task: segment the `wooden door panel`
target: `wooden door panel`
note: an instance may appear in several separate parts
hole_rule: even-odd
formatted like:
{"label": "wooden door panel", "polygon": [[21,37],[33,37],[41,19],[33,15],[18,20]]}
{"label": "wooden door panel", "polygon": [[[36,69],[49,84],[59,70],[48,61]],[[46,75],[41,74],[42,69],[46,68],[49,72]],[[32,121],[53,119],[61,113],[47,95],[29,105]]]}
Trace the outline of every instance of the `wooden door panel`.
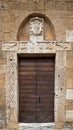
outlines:
{"label": "wooden door panel", "polygon": [[53,58],[51,61],[50,59],[46,60],[45,59],[43,60],[37,61],[37,122],[53,122],[54,120],[54,68],[55,70],[54,66],[54,62]]}
{"label": "wooden door panel", "polygon": [[42,75],[38,75],[37,77],[37,81],[43,81],[43,80],[47,81],[54,80],[54,76],[50,75],[44,75],[46,76]]}
{"label": "wooden door panel", "polygon": [[39,57],[32,58],[32,57],[30,58],[20,58],[19,61],[19,121],[22,122],[33,122],[31,123],[38,122],[36,123],[40,122],[44,123],[49,122],[53,122],[54,120],[54,70],[55,65],[54,58]]}
{"label": "wooden door panel", "polygon": [[29,80],[29,83],[28,80],[19,80],[19,82],[22,86],[22,84],[27,85],[36,85],[36,80]]}
{"label": "wooden door panel", "polygon": [[53,66],[42,66],[44,67],[40,66],[37,66],[37,71],[44,72],[48,72],[46,71],[51,72],[55,71],[54,70]]}
{"label": "wooden door panel", "polygon": [[41,112],[39,113],[38,111],[37,118],[39,123],[43,123],[42,122],[46,123],[50,122],[54,122],[53,116],[50,112],[50,115],[49,113],[44,111],[45,112]]}
{"label": "wooden door panel", "polygon": [[[35,123],[35,114],[34,110],[31,114],[31,112],[27,113],[29,112],[25,112],[21,113],[20,117],[20,121],[23,122],[28,123],[32,122]],[[23,115],[24,115],[24,116],[23,117]],[[32,115],[33,115],[33,116],[32,117]],[[27,120],[26,121],[26,119],[27,119]]]}
{"label": "wooden door panel", "polygon": [[35,67],[36,65],[34,61],[29,59],[30,60],[27,60],[23,58],[19,59],[19,121],[22,122],[35,122],[36,118],[36,70],[35,72],[36,68]]}
{"label": "wooden door panel", "polygon": [[20,75],[18,76],[20,77],[19,80],[25,80],[23,79],[28,80],[34,80],[32,81],[36,80],[36,76],[34,75],[29,76],[31,75],[24,75],[26,76],[22,75],[24,76]]}
{"label": "wooden door panel", "polygon": [[37,72],[31,71],[32,72],[26,71],[28,72],[20,72],[20,75],[24,75],[25,76],[30,75],[30,76],[34,75],[35,77],[36,73]]}
{"label": "wooden door panel", "polygon": [[39,60],[38,63],[38,67],[46,67],[44,66],[49,67],[52,66],[50,67],[54,66],[54,63],[51,62],[48,64],[49,61],[44,63],[45,58],[42,63],[42,60],[41,63]]}
{"label": "wooden door panel", "polygon": [[[27,60],[26,60],[23,58],[22,58],[19,64],[20,67],[36,67],[36,65],[34,61],[35,60],[30,60],[30,58]],[[24,70],[25,70],[25,69],[24,68]]]}
{"label": "wooden door panel", "polygon": [[31,67],[27,66],[22,66],[18,69],[21,71],[24,71],[25,69],[25,73],[27,71],[31,72],[29,71],[36,71],[36,67],[34,66],[29,66]]}

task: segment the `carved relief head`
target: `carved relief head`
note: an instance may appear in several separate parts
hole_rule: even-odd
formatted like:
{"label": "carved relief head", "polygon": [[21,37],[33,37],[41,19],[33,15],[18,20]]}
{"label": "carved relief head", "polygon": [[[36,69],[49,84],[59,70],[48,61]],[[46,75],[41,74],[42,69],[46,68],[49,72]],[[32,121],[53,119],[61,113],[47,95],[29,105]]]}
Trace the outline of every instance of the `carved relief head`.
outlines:
{"label": "carved relief head", "polygon": [[35,35],[39,35],[43,34],[43,19],[38,17],[35,17],[31,19],[30,22],[30,34]]}

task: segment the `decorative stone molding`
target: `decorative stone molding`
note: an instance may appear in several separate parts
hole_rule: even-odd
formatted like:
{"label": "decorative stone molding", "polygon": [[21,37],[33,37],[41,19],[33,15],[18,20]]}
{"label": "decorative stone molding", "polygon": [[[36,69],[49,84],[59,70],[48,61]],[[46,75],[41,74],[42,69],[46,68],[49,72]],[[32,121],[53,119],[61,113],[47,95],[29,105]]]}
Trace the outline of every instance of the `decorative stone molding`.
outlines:
{"label": "decorative stone molding", "polygon": [[2,50],[5,51],[16,51],[17,49],[17,42],[4,42],[2,45]]}
{"label": "decorative stone molding", "polygon": [[67,42],[62,42],[64,43],[58,42],[45,42],[47,41],[41,42],[32,41],[26,42],[17,42],[13,41],[15,42],[9,41],[11,42],[3,42],[2,46],[2,50],[4,51],[8,51],[6,52],[11,51],[17,51],[17,53],[21,52],[19,53],[25,52],[29,53],[30,52],[35,53],[33,52],[42,53],[56,53],[56,51],[60,51],[71,50],[71,43]]}
{"label": "decorative stone molding", "polygon": [[[63,43],[54,41],[55,42],[45,42],[47,41],[39,42],[34,42],[36,41],[30,42],[22,42],[14,41],[16,42],[11,41],[13,42],[3,42],[2,46],[2,50],[7,52],[7,64],[6,81],[6,103],[7,121],[7,127],[15,129],[13,128],[19,127],[19,129],[22,129],[22,127],[18,121],[18,110],[19,112],[18,103],[18,80],[17,76],[18,70],[17,65],[18,67],[17,59],[17,55],[27,54],[29,57],[31,53],[32,55],[37,54],[47,54],[49,57],[49,54],[55,54],[55,100],[55,106],[54,110],[55,114],[54,118],[55,124],[57,127],[57,122],[64,122],[65,118],[65,104],[66,94],[65,96],[66,90],[65,92],[66,84],[66,51],[71,50],[71,44],[67,42]],[[66,117],[68,117],[68,114],[66,114]],[[25,123],[24,124],[25,126]]]}
{"label": "decorative stone molding", "polygon": [[8,127],[12,127],[13,129],[13,125],[15,127],[17,123],[17,114],[18,116],[17,111],[17,100],[16,102],[17,98],[17,86],[16,88],[17,84],[17,63],[16,52],[12,51],[14,52],[8,52],[7,55],[7,71],[6,75],[7,73],[6,79],[7,77],[6,86],[7,84],[6,91],[6,107],[7,117],[7,121]]}

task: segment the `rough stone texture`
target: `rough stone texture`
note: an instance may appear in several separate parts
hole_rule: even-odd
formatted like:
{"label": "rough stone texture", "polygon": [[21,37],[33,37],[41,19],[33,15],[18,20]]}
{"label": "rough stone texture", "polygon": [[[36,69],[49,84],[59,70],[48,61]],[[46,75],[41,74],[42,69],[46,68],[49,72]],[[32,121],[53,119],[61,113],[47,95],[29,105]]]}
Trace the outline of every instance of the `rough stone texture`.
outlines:
{"label": "rough stone texture", "polygon": [[[12,111],[10,107],[12,103],[12,101],[13,100],[14,104],[16,104],[16,100],[15,99],[17,94],[15,89],[14,87],[9,91],[11,92],[8,96],[12,98],[12,94],[14,95],[13,99],[10,100],[11,102],[11,104],[6,105],[8,100],[10,99],[6,100],[6,78],[8,67],[9,66],[11,70],[11,72],[9,69],[11,76],[13,73],[13,68],[15,71],[16,63],[14,68],[11,61],[7,62],[7,52],[4,51],[9,51],[10,56],[11,57],[12,51],[17,52],[20,54],[25,52],[26,53],[47,53],[52,54],[50,53],[56,54],[57,52],[56,59],[56,74],[55,81],[56,81],[55,85],[55,89],[56,93],[55,94],[56,98],[55,103],[56,104],[55,109],[56,128],[52,129],[53,130],[73,130],[73,121],[72,117],[73,105],[72,94],[66,95],[66,89],[71,89],[73,92],[73,43],[65,43],[66,39],[66,32],[70,30],[72,30],[73,32],[73,1],[71,0],[0,0],[0,129],[2,130],[18,130],[18,128],[16,128],[15,122],[17,122],[15,118],[12,124],[13,117],[11,117],[14,115],[16,118],[16,113],[18,113],[17,108],[15,108],[15,112],[12,108]],[[45,36],[46,40],[48,40],[49,35],[49,39],[58,41],[56,42],[48,42],[46,46],[45,42],[42,44],[38,43],[33,42],[26,44],[28,42],[20,42],[17,44],[18,37],[18,32],[22,29],[21,25],[25,26],[25,20],[27,24],[28,23],[23,30],[19,35],[20,36],[21,34],[21,39],[23,39],[25,34],[25,38],[24,41],[28,41],[28,29],[26,30],[27,29],[29,24],[28,20],[28,16],[30,18],[34,16],[39,16],[44,17],[49,19],[49,23],[48,25],[46,21],[45,28],[45,32],[47,32]],[[9,125],[10,129],[9,128],[5,128],[8,121],[7,120],[7,116],[9,111],[9,107],[13,115],[9,117],[9,122],[11,119],[11,123]],[[38,130],[40,129],[47,130],[51,130],[51,128],[48,128],[44,127],[42,128],[38,128]],[[2,42],[4,42],[5,41],[16,41],[12,43],[8,42],[5,42],[2,47]],[[12,86],[12,78],[8,77],[10,78],[9,85]],[[51,34],[51,30],[49,33],[47,31],[48,28],[52,30]],[[29,128],[29,130],[34,130],[34,128]],[[51,36],[53,32],[54,37]],[[15,96],[13,92],[13,91],[15,91]],[[62,42],[57,42],[59,41],[64,41]],[[14,76],[15,74],[17,72],[14,72]],[[8,88],[10,87],[7,84]],[[68,40],[71,41],[71,39]],[[40,48],[40,50],[37,49]],[[9,58],[11,60],[13,59]],[[68,99],[65,98],[68,97]],[[58,128],[62,127],[61,128],[61,129]],[[38,45],[38,44],[39,44],[39,48]],[[6,129],[1,129],[4,128]]]}
{"label": "rough stone texture", "polygon": [[7,84],[6,88],[6,92],[7,94],[6,95],[7,99],[6,97],[6,102],[7,106],[6,104],[7,117],[7,121],[8,127],[12,128],[16,128],[17,120],[17,114],[18,116],[17,111],[17,104],[18,106],[17,101],[17,87],[16,89],[17,78],[16,74],[17,70],[17,64],[16,66],[17,60],[16,62],[17,58],[16,60],[16,54],[13,50],[13,52],[11,52],[8,54],[7,55],[7,74],[6,78],[7,76],[7,81],[6,86]]}
{"label": "rough stone texture", "polygon": [[69,110],[73,110],[73,100],[66,100],[66,109]]}
{"label": "rough stone texture", "polygon": [[73,89],[66,89],[66,99],[71,100],[73,100]]}
{"label": "rough stone texture", "polygon": [[[20,53],[24,52],[28,52],[26,53],[30,52],[43,53],[41,52],[46,53],[54,53],[58,52],[59,54],[59,58],[62,59],[64,58],[62,57],[65,57],[65,60],[62,61],[62,64],[57,62],[58,66],[61,66],[62,67],[64,61],[65,63],[64,67],[65,66],[66,66],[66,51],[72,50],[71,49],[71,44],[69,42],[61,43],[63,42],[58,43],[60,42],[53,42],[55,41],[51,42],[53,41],[49,42],[44,41],[46,42],[42,41],[44,42],[30,41],[24,42],[26,41],[21,42],[11,41],[9,42],[3,42],[2,46],[2,50],[5,51],[9,52],[14,51],[19,52],[17,53],[21,52]],[[59,52],[60,51],[62,52]],[[64,53],[64,56],[63,55]],[[58,61],[58,58],[57,59]]]}
{"label": "rough stone texture", "polygon": [[[0,40],[8,40],[6,41],[13,40],[11,41],[16,40],[17,40],[17,35],[18,29],[23,20],[30,14],[34,13],[38,13],[46,15],[51,21],[52,22],[55,29],[56,39],[56,40],[60,41],[58,40],[65,41],[66,39],[66,30],[73,30],[73,23],[72,25],[73,18],[72,14],[73,8],[73,4],[72,0],[68,1],[69,0],[60,1],[56,0],[46,1],[48,0],[41,1],[29,0],[31,1],[26,0],[22,1],[18,0],[15,1],[9,0],[10,1],[4,0],[4,2],[1,0],[0,3],[0,15],[1,13],[0,20]],[[62,11],[63,9],[63,13]]]}
{"label": "rough stone texture", "polygon": [[[42,0],[44,1],[40,0],[22,0],[22,2],[19,0],[18,1],[16,0],[11,1],[13,0],[9,1],[10,0],[5,0],[5,2],[4,2],[1,0],[0,5],[1,3],[1,8],[0,6],[1,10],[2,8],[7,9],[16,9],[25,10],[23,9],[27,10],[30,9],[28,10],[35,9],[39,10],[37,9],[44,10],[42,9],[47,10],[52,10],[50,9],[55,10],[53,9],[59,10],[63,10],[61,9],[66,10],[73,10],[73,1],[71,0],[63,0],[65,1],[61,0],[63,1],[53,0],[55,1],[51,0],[52,1],[48,0]],[[32,4],[32,5],[29,4],[33,3]]]}
{"label": "rough stone texture", "polygon": [[[6,123],[6,107],[5,104],[6,104],[6,98],[5,98],[6,97],[6,90],[5,90],[6,88],[5,88],[5,78],[7,78],[5,77],[5,67],[4,70],[3,70],[3,66],[1,65],[1,68],[0,68],[1,70],[0,70],[0,110],[1,112],[0,112],[0,126],[1,128],[4,126],[5,126]],[[3,70],[3,71],[2,70]]]}
{"label": "rough stone texture", "polygon": [[[67,52],[67,84],[66,89],[67,87],[66,92],[66,121],[69,122],[73,122],[73,115],[72,117],[73,113],[72,114],[73,110],[73,93],[72,95],[73,91],[73,47],[72,50]],[[73,46],[72,43],[71,46]],[[72,126],[73,128],[73,125]],[[70,127],[70,126],[69,125],[69,127]]]}
{"label": "rough stone texture", "polygon": [[67,30],[66,33],[66,41],[69,42],[73,42],[73,30]]}
{"label": "rough stone texture", "polygon": [[66,120],[71,121],[73,121],[73,110],[66,110]]}

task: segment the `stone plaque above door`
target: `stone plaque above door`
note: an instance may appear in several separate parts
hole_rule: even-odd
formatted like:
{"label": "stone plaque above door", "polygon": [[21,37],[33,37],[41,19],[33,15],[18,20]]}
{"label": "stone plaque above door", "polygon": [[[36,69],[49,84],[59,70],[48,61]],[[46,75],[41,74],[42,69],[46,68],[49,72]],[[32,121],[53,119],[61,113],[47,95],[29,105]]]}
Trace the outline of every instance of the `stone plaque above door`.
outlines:
{"label": "stone plaque above door", "polygon": [[32,40],[37,41],[43,41],[44,39],[44,19],[43,18],[35,17],[33,18],[31,18],[30,21],[30,41],[34,41]]}

